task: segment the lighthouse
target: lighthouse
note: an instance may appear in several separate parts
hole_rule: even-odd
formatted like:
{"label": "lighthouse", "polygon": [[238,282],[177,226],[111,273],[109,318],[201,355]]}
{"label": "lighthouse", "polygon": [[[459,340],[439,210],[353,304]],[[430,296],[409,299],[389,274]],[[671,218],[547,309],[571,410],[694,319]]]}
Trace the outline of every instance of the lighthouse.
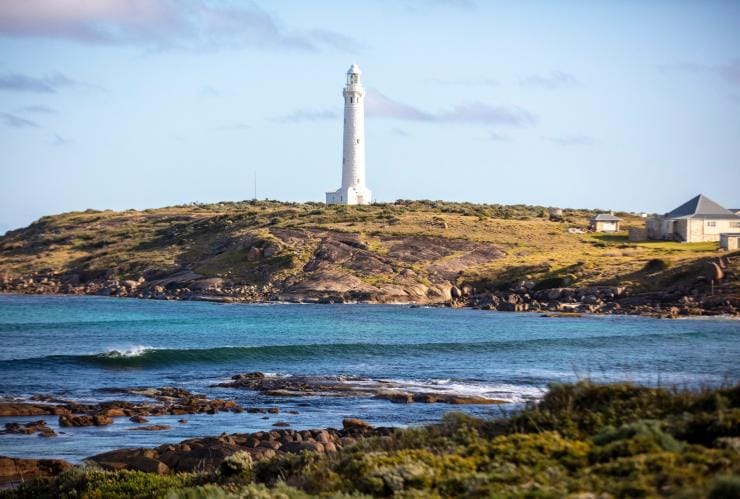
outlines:
{"label": "lighthouse", "polygon": [[366,186],[364,127],[364,104],[365,92],[361,79],[361,71],[357,65],[353,64],[347,72],[346,84],[343,90],[344,102],[344,122],[342,172],[342,181],[341,186],[338,190],[326,193],[326,204],[345,204],[350,205],[361,204],[369,204],[371,200],[371,192]]}

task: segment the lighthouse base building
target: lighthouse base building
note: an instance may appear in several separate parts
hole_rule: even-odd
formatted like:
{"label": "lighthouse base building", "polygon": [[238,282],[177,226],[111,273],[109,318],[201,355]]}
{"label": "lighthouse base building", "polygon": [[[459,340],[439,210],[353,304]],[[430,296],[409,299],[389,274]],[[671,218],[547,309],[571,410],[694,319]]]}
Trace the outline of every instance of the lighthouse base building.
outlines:
{"label": "lighthouse base building", "polygon": [[344,122],[343,145],[342,180],[341,186],[338,190],[326,193],[326,204],[362,205],[371,203],[371,191],[366,187],[365,178],[364,111],[364,103],[365,91],[361,82],[361,72],[358,66],[353,64],[347,72],[347,81],[343,90],[344,102]]}
{"label": "lighthouse base building", "polygon": [[333,204],[362,205],[370,204],[371,200],[371,191],[365,187],[360,190],[356,189],[353,186],[348,188],[326,193],[326,204]]}

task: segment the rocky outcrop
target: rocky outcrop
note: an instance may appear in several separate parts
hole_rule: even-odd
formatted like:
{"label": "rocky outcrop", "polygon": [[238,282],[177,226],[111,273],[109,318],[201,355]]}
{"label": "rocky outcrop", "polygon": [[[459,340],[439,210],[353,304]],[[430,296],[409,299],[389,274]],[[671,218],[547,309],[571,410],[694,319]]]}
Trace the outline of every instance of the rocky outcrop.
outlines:
{"label": "rocky outcrop", "polygon": [[65,407],[54,405],[39,404],[20,402],[13,402],[11,403],[0,403],[0,417],[16,416],[14,417],[23,416],[59,415],[71,414],[70,410]]}
{"label": "rocky outcrop", "polygon": [[53,477],[71,468],[71,464],[63,460],[53,459],[25,459],[0,456],[0,486],[8,486],[17,483],[37,478]]}
{"label": "rocky outcrop", "polygon": [[8,434],[20,434],[31,435],[37,433],[43,437],[53,437],[57,435],[55,431],[47,425],[45,419],[27,423],[19,423],[13,422],[5,424],[5,430],[0,432],[1,435],[3,433]]}
{"label": "rocky outcrop", "polygon": [[[411,387],[395,384],[391,381],[352,376],[301,376],[269,377],[257,372],[232,375],[232,381],[220,383],[213,386],[253,390],[269,396],[288,397],[317,396],[348,397],[365,397],[381,399],[396,403],[436,403],[459,404],[493,404],[504,403],[504,401],[480,396],[471,396],[445,391],[440,387],[433,391],[420,386]],[[257,408],[248,408],[247,412],[260,412]]]}
{"label": "rocky outcrop", "polygon": [[[46,403],[14,402],[0,404],[0,416],[30,416],[59,415],[59,426],[66,427],[101,426],[112,424],[114,418],[125,417],[134,422],[142,424],[147,422],[146,416],[180,415],[201,413],[214,414],[221,412],[243,412],[243,407],[233,400],[209,399],[205,396],[174,387],[163,387],[161,388],[111,388],[104,391],[115,393],[126,393],[156,400],[158,402],[107,401],[95,404],[83,404],[41,395],[34,396],[34,400],[42,400]],[[16,428],[16,433],[27,433],[20,428]]]}
{"label": "rocky outcrop", "polygon": [[583,313],[648,315],[660,317],[672,317],[694,315],[737,315],[740,308],[740,295],[709,296],[691,294],[690,290],[678,288],[670,291],[635,293],[623,286],[579,287],[554,288],[535,290],[535,283],[523,281],[505,290],[493,290],[478,292],[463,293],[459,301],[461,305],[488,310],[515,312],[533,311],[537,312],[583,314]]}
{"label": "rocky outcrop", "polygon": [[168,444],[153,448],[124,449],[114,450],[93,456],[85,460],[106,469],[115,470],[136,470],[153,473],[164,474],[175,472],[210,472],[216,470],[227,457],[238,452],[248,452],[254,461],[269,459],[281,454],[307,452],[324,453],[333,453],[355,444],[360,440],[370,437],[389,436],[394,430],[390,428],[374,428],[360,419],[348,418],[343,421],[343,430],[329,429],[304,430],[278,429],[247,434],[223,434],[218,437],[207,437],[185,440],[177,444]]}

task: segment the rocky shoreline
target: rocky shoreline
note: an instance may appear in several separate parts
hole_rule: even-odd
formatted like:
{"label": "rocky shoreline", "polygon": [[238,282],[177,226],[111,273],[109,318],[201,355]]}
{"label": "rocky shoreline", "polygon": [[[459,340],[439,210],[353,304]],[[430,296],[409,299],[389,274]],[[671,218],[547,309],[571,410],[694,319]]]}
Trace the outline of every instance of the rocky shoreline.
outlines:
{"label": "rocky shoreline", "polygon": [[[152,448],[129,448],[113,450],[88,457],[82,463],[113,471],[130,470],[161,474],[181,472],[211,472],[217,469],[226,458],[238,452],[247,452],[254,461],[268,460],[280,455],[307,452],[322,454],[333,454],[350,447],[367,438],[374,437],[389,438],[396,429],[387,427],[374,427],[359,419],[345,418],[341,429],[332,428],[303,430],[283,429],[245,433],[222,434],[216,437],[201,437],[184,440],[178,444],[167,444]],[[25,480],[55,476],[73,467],[72,463],[59,459],[29,459],[0,456],[0,486],[11,486]]]}
{"label": "rocky shoreline", "polygon": [[477,289],[470,285],[439,285],[430,298],[414,300],[395,295],[305,290],[301,293],[286,293],[273,286],[237,286],[220,279],[199,280],[195,283],[183,275],[173,280],[149,282],[142,277],[137,280],[97,280],[81,283],[78,276],[35,275],[26,278],[0,279],[0,293],[39,295],[88,295],[163,300],[188,300],[227,303],[296,303],[337,304],[348,303],[418,305],[491,310],[506,312],[535,312],[544,313],[645,315],[666,318],[685,316],[712,316],[721,315],[736,316],[740,314],[740,294],[732,290],[719,290],[715,293],[708,291],[704,282],[692,287],[679,287],[663,291],[635,292],[623,286],[567,287],[551,287],[540,289],[541,285],[532,281],[521,281],[505,289]]}

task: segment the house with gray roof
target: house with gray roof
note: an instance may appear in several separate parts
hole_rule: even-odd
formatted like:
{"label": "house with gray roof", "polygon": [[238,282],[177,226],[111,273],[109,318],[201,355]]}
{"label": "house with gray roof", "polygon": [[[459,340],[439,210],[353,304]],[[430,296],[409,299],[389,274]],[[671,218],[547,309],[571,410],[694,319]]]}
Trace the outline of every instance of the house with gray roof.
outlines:
{"label": "house with gray roof", "polygon": [[700,194],[666,214],[649,218],[646,223],[647,235],[649,239],[672,240],[683,242],[694,242],[719,241],[721,233],[729,233],[738,232],[740,228],[740,216],[726,209],[704,195]]}
{"label": "house with gray roof", "polygon": [[613,213],[603,213],[597,215],[590,220],[590,229],[596,232],[618,232],[620,229],[620,223],[622,219],[613,215]]}

